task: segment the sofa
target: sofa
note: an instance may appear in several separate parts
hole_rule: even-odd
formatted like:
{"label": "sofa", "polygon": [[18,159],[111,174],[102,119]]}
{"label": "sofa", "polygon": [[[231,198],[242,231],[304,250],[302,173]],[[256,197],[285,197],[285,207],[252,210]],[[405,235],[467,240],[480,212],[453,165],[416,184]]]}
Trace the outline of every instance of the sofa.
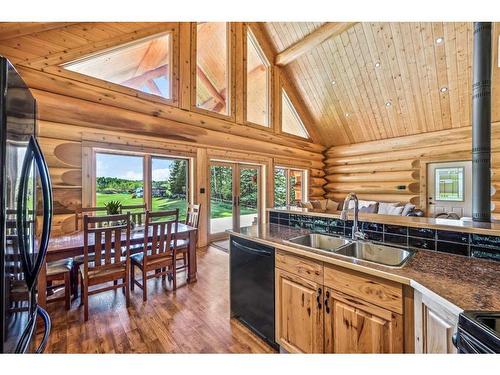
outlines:
{"label": "sofa", "polygon": [[[416,209],[415,205],[410,203],[392,202],[384,202],[374,201],[358,200],[359,213],[363,213],[378,214],[398,216],[424,216],[423,211]],[[301,203],[300,207],[311,209],[317,211],[334,212],[342,210],[344,201],[339,202],[329,199],[322,199],[320,200],[314,200]],[[354,201],[349,201],[349,210],[354,209]]]}

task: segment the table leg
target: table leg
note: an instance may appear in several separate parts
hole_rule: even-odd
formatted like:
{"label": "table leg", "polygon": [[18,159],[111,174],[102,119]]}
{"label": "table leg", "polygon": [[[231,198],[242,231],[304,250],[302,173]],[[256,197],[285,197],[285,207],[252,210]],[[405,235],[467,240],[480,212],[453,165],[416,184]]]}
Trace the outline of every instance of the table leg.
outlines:
{"label": "table leg", "polygon": [[37,284],[38,292],[38,305],[44,309],[48,308],[47,307],[47,289],[46,291],[47,283],[47,268],[46,261],[44,260],[41,267],[38,277],[38,286]]}
{"label": "table leg", "polygon": [[188,262],[188,276],[187,281],[188,283],[195,282],[196,280],[197,269],[196,258],[196,241],[197,237],[196,232],[194,230],[189,233]]}

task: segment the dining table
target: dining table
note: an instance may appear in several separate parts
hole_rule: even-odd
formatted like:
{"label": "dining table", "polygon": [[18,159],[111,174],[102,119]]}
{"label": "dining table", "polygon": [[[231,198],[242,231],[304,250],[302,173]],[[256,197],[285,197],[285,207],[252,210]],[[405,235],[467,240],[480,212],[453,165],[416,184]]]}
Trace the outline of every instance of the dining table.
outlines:
{"label": "dining table", "polygon": [[[42,308],[46,308],[47,300],[47,263],[58,260],[78,256],[84,253],[84,231],[76,231],[71,233],[63,235],[55,235],[50,237],[49,243],[45,259],[38,276],[38,303]],[[188,240],[188,253],[187,282],[191,283],[196,281],[197,268],[196,251],[197,228],[179,222],[173,229],[172,238],[176,240]],[[137,225],[130,231],[130,246],[144,244],[145,238],[145,227]],[[89,252],[93,252],[95,244],[93,236],[89,236]],[[148,241],[152,241],[153,234],[150,226],[148,233]],[[126,246],[126,234],[121,237],[122,246]]]}

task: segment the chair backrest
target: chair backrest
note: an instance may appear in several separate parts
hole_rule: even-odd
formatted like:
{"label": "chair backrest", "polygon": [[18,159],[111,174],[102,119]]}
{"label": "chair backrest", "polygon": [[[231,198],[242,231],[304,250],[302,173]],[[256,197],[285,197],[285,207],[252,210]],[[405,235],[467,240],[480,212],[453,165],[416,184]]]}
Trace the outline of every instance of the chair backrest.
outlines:
{"label": "chair backrest", "polygon": [[198,229],[200,217],[201,204],[188,204],[188,205],[185,224]]}
{"label": "chair backrest", "polygon": [[[122,245],[123,235],[125,235],[125,247],[128,259],[129,256],[130,238],[130,215],[126,214],[118,215],[96,216],[84,215],[83,221],[84,233],[84,261],[85,273],[87,273],[89,268],[109,267],[114,264],[122,263],[121,257],[122,255]],[[93,266],[89,266],[89,239],[94,236],[94,257]]]}
{"label": "chair backrest", "polygon": [[104,207],[80,207],[82,208],[77,208],[75,212],[75,229],[76,231],[80,230],[80,227],[79,222],[83,220],[84,213],[85,214],[91,213],[94,217],[97,212],[102,212],[106,213],[107,209]]}
{"label": "chair backrest", "polygon": [[[171,243],[175,250],[177,247],[177,240],[171,235],[176,232],[178,227],[178,222],[179,210],[175,208],[175,210],[150,212],[146,210],[144,245],[144,262],[146,263],[147,260],[168,255],[171,253]],[[148,240],[149,235],[151,235],[151,241]],[[148,250],[150,250],[150,254],[148,254]]]}
{"label": "chair backrest", "polygon": [[142,225],[144,222],[145,214],[147,210],[147,206],[145,203],[141,205],[131,205],[121,206],[120,209],[120,213],[123,213],[130,212],[132,222],[137,225]]}

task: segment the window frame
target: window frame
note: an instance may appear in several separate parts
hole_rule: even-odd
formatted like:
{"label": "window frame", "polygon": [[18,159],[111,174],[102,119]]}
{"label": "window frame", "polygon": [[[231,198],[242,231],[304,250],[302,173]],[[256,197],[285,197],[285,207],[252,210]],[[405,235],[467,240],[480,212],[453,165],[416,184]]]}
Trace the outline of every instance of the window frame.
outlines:
{"label": "window frame", "polygon": [[222,114],[202,108],[198,107],[196,102],[197,86],[197,28],[198,22],[192,22],[191,27],[191,103],[190,107],[192,112],[196,112],[201,114],[235,122],[236,120],[236,100],[235,96],[236,92],[235,81],[235,69],[232,68],[235,66],[236,31],[235,26],[232,22],[226,22],[227,37],[227,49],[228,57],[227,66],[228,70],[227,74],[228,80],[227,84],[228,90],[228,94],[226,98],[229,102],[227,104],[228,114]]}
{"label": "window frame", "polygon": [[[286,186],[286,206],[290,206],[290,175],[291,171],[297,171],[301,172],[303,181],[301,189],[301,193],[302,197],[301,201],[302,203],[307,202],[308,197],[307,192],[308,194],[308,170],[303,168],[287,166],[279,165],[275,165],[273,171],[273,179],[277,170],[275,169],[280,169],[285,170]],[[274,181],[273,188],[273,199],[275,194],[276,188],[276,181]],[[276,207],[275,198],[273,206]]]}
{"label": "window frame", "polygon": [[[243,36],[242,38],[243,50],[243,124],[245,125],[254,127],[261,130],[269,130],[273,131],[274,127],[273,104],[273,66],[269,58],[266,54],[264,49],[260,44],[257,37],[250,26],[246,25],[243,29]],[[263,125],[247,120],[248,104],[247,88],[248,84],[247,80],[248,66],[248,36],[252,40],[259,56],[263,60],[266,67],[267,93],[267,115],[268,125]]]}
{"label": "window frame", "polygon": [[[143,181],[144,201],[148,210],[152,209],[152,158],[173,159],[187,160],[187,190],[186,195],[188,204],[194,203],[194,194],[195,178],[194,174],[195,168],[195,158],[182,152],[177,155],[166,153],[137,151],[123,147],[103,147],[96,145],[92,145],[89,152],[84,151],[84,163],[85,158],[91,170],[87,177],[82,181],[84,185],[81,187],[90,186],[90,192],[82,191],[83,197],[88,199],[82,201],[82,207],[91,206],[96,207],[96,154],[108,154],[120,156],[135,156],[143,158]],[[85,178],[85,172],[82,168],[82,173]]]}
{"label": "window frame", "polygon": [[[436,167],[434,170],[434,189],[435,201],[444,202],[465,202],[465,191],[466,187],[465,178],[465,167],[461,166],[459,167]],[[462,179],[458,181],[458,192],[461,193],[461,199],[444,199],[440,198],[438,192],[440,192],[438,175],[440,170],[448,170],[451,169],[456,169],[461,171]]]}
{"label": "window frame", "polygon": [[[152,29],[150,34],[141,36],[134,39],[130,39],[120,44],[115,44],[110,47],[111,42],[106,41],[99,44],[103,44],[103,48],[97,51],[77,50],[74,53],[71,49],[67,54],[68,56],[62,59],[54,66],[42,67],[45,72],[73,80],[130,96],[136,98],[177,107],[179,106],[179,84],[178,80],[179,74],[179,31],[178,22],[169,22],[162,26]],[[171,51],[170,58],[172,67],[170,84],[171,98],[166,98],[153,94],[148,93],[135,89],[66,69],[64,66],[72,62],[87,58],[120,48],[125,48],[126,46],[163,35],[169,33],[170,35]]]}

